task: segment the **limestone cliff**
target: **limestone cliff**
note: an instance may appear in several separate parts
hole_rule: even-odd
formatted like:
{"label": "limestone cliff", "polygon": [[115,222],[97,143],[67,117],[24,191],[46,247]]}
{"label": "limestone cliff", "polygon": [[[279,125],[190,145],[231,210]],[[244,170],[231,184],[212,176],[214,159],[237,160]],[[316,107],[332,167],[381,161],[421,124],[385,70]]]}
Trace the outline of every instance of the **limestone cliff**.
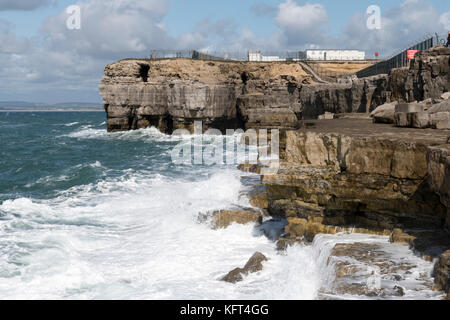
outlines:
{"label": "limestone cliff", "polygon": [[99,87],[107,114],[109,131],[119,131],[155,126],[167,133],[179,128],[186,128],[192,130],[192,125],[195,120],[202,120],[205,126],[219,129],[240,127],[247,128],[263,127],[267,128],[278,127],[289,129],[297,128],[300,118],[315,119],[324,112],[341,113],[363,112],[367,113],[385,102],[422,100],[429,98],[439,98],[442,93],[450,90],[450,48],[436,48],[422,53],[412,61],[409,68],[395,69],[388,75],[382,75],[366,78],[349,80],[345,83],[321,84],[314,84],[309,74],[298,63],[264,63],[204,61],[184,59],[154,60],[141,60],[133,59],[123,60],[106,66],[105,75]]}
{"label": "limestone cliff", "polygon": [[99,87],[107,114],[109,131],[120,131],[155,126],[167,133],[179,128],[186,128],[192,130],[192,125],[195,120],[202,120],[206,128],[211,127],[220,129],[229,128],[273,128],[294,129],[299,127],[299,120],[304,117],[314,119],[326,111],[337,113],[364,112],[386,100],[387,75],[355,80],[347,84],[314,84],[311,76],[298,63],[213,62],[183,59],[161,60],[140,60],[130,59],[120,61],[105,67],[105,75]]}
{"label": "limestone cliff", "polygon": [[192,130],[194,120],[202,120],[205,126],[220,129],[250,126],[274,126],[283,124],[293,128],[297,125],[300,111],[298,100],[298,87],[303,83],[311,83],[311,77],[297,64],[275,63],[214,62],[183,59],[161,60],[123,60],[105,67],[105,75],[100,85],[100,89],[108,119],[108,131],[119,131],[155,126],[170,134],[174,129],[185,128]]}
{"label": "limestone cliff", "polygon": [[412,60],[408,68],[393,69],[389,75],[381,75],[349,81],[343,84],[332,84],[306,85],[301,88],[301,102],[306,118],[313,119],[325,112],[339,113],[362,112],[371,112],[378,106],[391,101],[407,102],[420,101],[431,98],[437,99],[444,93],[450,91],[450,48],[438,47],[420,53],[416,58]]}
{"label": "limestone cliff", "polygon": [[[448,188],[444,184],[446,154],[442,154],[447,138],[448,132],[432,130],[417,131],[397,128],[388,125],[372,124],[369,120],[344,119],[340,120],[310,122],[310,127],[306,130],[288,131],[287,136],[285,158],[277,175],[263,176],[263,182],[267,187],[269,210],[272,215],[282,215],[288,219],[289,225],[286,230],[293,237],[307,237],[310,241],[318,233],[336,232],[334,227],[357,227],[362,232],[373,232],[383,234],[390,234],[394,228],[412,228],[417,227],[442,228],[448,218],[446,206]],[[442,193],[441,199],[435,191]]]}

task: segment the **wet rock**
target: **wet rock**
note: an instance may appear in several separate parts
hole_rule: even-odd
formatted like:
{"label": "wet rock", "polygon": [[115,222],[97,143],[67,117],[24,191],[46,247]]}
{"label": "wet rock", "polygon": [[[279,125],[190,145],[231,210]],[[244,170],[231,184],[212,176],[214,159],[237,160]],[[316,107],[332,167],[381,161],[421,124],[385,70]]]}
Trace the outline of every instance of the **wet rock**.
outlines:
{"label": "wet rock", "polygon": [[430,120],[429,113],[425,112],[418,112],[414,113],[411,113],[410,116],[411,122],[411,126],[414,128],[425,128],[429,127],[430,123]]}
{"label": "wet rock", "polygon": [[440,256],[438,261],[436,263],[434,269],[434,275],[436,284],[439,289],[445,291],[447,294],[447,299],[450,299],[450,250],[448,250]]}
{"label": "wet rock", "polygon": [[285,251],[289,247],[302,242],[302,240],[301,238],[283,237],[276,242],[276,246],[278,251]]}
{"label": "wet rock", "polygon": [[[413,257],[410,261],[404,257],[399,257],[396,252],[402,248],[390,249],[387,245],[382,243],[362,242],[356,242],[352,243],[337,243],[333,249],[328,259],[327,263],[329,270],[334,270],[334,281],[321,290],[324,294],[329,294],[350,295],[356,297],[373,297],[377,298],[381,297],[394,299],[405,296],[407,290],[416,290],[415,288],[419,287],[423,290],[427,290],[428,294],[432,294],[433,284],[430,274],[424,274],[419,276],[413,275],[423,267],[415,263],[422,264]],[[436,292],[436,297],[440,294]]]}
{"label": "wet rock", "polygon": [[214,229],[226,228],[234,223],[240,224],[257,223],[262,223],[262,216],[261,212],[254,210],[249,209],[247,210],[221,210],[213,213],[212,220]]}
{"label": "wet rock", "polygon": [[222,281],[233,283],[239,282],[243,280],[243,276],[246,276],[251,273],[255,273],[263,269],[263,262],[268,260],[266,256],[259,252],[256,252],[248,261],[243,268],[237,268],[228,273],[227,275],[222,278]]}
{"label": "wet rock", "polygon": [[228,273],[228,274],[221,279],[223,281],[231,283],[236,283],[242,281],[243,281],[243,276],[244,270],[241,268],[236,268]]}
{"label": "wet rock", "polygon": [[268,209],[268,202],[267,195],[264,191],[263,193],[251,194],[249,196],[250,200],[250,204],[255,207],[262,209]]}
{"label": "wet rock", "polygon": [[405,295],[404,288],[400,286],[395,286],[394,289],[395,295],[398,296],[403,296]]}
{"label": "wet rock", "polygon": [[249,260],[244,267],[243,270],[248,273],[254,273],[262,270],[263,268],[262,262],[267,261],[269,260],[262,253],[258,252],[256,252]]}

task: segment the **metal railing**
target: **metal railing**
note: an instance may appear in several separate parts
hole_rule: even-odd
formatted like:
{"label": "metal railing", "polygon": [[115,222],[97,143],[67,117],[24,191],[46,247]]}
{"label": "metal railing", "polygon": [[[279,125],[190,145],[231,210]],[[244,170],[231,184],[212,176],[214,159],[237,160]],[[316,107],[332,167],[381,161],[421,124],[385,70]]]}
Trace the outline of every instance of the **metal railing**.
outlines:
{"label": "metal railing", "polygon": [[[160,59],[183,58],[206,60],[237,61],[248,61],[248,51],[212,51],[207,50],[203,51],[197,50],[165,50],[159,49],[157,50],[151,50],[149,54],[150,59]],[[304,53],[301,51],[265,51],[261,52],[263,56],[268,57],[273,56],[278,57],[282,60],[286,60],[287,62],[292,61],[304,60]]]}
{"label": "metal railing", "polygon": [[422,39],[414,44],[406,47],[390,56],[390,57],[360,71],[356,72],[357,77],[359,78],[372,76],[380,74],[389,74],[391,70],[395,68],[399,68],[408,66],[407,51],[410,50],[415,50],[424,51],[429,49],[439,44],[443,44],[442,38],[438,36],[428,35]]}

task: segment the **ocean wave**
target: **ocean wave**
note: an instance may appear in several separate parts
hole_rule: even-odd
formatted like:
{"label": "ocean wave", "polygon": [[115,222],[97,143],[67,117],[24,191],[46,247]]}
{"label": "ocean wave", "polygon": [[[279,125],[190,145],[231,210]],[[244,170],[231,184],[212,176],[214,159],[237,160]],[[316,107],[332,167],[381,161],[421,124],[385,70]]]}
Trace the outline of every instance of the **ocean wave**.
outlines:
{"label": "ocean wave", "polygon": [[73,123],[69,123],[65,124],[65,126],[69,127],[79,124],[79,122],[71,122]]}

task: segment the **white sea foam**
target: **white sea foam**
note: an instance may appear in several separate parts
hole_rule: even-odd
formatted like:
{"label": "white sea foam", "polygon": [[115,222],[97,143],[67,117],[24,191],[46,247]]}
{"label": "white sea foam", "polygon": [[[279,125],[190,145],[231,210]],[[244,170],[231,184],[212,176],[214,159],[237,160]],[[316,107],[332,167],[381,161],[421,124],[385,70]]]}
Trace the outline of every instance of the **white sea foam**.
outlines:
{"label": "white sea foam", "polygon": [[73,123],[69,123],[65,124],[65,126],[69,127],[79,124],[79,122],[71,122]]}

